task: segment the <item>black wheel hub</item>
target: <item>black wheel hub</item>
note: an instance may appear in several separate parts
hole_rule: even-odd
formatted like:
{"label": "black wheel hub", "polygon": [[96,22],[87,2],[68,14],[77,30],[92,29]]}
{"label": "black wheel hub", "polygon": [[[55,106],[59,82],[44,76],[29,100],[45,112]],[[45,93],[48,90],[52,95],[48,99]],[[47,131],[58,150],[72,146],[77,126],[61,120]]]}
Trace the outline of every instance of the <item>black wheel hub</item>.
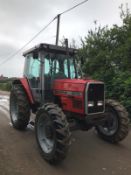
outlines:
{"label": "black wheel hub", "polygon": [[105,135],[110,136],[116,133],[116,132],[118,128],[118,121],[117,114],[115,113],[116,112],[110,109],[111,110],[107,111],[107,119],[103,125],[99,126],[98,127],[101,132]]}

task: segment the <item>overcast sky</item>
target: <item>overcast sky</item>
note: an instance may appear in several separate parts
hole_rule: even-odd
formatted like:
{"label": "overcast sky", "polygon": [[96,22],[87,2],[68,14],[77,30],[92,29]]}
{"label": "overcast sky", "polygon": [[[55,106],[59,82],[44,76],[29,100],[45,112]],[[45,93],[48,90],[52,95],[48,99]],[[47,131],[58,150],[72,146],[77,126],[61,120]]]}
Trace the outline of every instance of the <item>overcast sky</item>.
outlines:
{"label": "overcast sky", "polygon": [[[0,29],[0,63],[8,56],[16,51],[20,48],[27,42],[39,31],[57,14],[78,3],[83,0],[25,0],[27,1],[21,0],[0,0],[0,24],[1,22]],[[60,40],[64,37],[68,38],[71,42],[72,38],[79,42],[79,38],[87,35],[88,30],[94,28],[94,22],[96,19],[100,25],[103,26],[107,25],[111,27],[114,23],[115,24],[121,25],[121,21],[119,15],[119,11],[120,13],[119,7],[122,3],[124,4],[128,3],[128,6],[131,10],[131,0],[89,0],[88,2],[82,5],[66,14],[64,14],[61,18],[60,36]],[[24,57],[21,56],[22,52],[16,56],[5,64],[0,65],[0,75],[2,74],[9,77],[14,76],[22,76],[24,63]],[[56,21],[51,24],[49,28],[44,31],[41,35],[30,44],[23,51],[33,46],[43,42],[50,43],[55,43],[56,25]]]}

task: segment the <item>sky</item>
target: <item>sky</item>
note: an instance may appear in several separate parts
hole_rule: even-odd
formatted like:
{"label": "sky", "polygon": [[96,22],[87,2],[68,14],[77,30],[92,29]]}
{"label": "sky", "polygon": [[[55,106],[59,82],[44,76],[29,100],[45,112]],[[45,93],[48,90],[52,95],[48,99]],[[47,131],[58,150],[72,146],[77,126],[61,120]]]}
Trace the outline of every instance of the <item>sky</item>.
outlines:
{"label": "sky", "polygon": [[[38,32],[52,19],[58,14],[73,6],[82,1],[83,0],[29,0],[25,1],[21,0],[0,0],[0,19],[1,23],[0,28],[0,75],[2,74],[9,77],[18,77],[23,75],[24,61],[25,60],[22,54],[24,51],[40,43],[48,43],[55,44],[56,28],[56,20],[40,35],[17,55],[4,64],[1,64],[8,56],[15,52],[19,49],[26,43]],[[73,39],[77,40],[75,42],[80,44],[80,37],[84,38],[87,34],[89,29],[94,29],[94,22],[96,19],[99,25],[103,26],[107,25],[110,27],[114,24],[121,25],[120,15],[120,11],[119,7],[123,2],[124,6],[127,2],[130,10],[131,8],[131,0],[89,0],[88,2],[61,16],[60,35],[60,41],[62,40],[63,36],[71,41]]]}

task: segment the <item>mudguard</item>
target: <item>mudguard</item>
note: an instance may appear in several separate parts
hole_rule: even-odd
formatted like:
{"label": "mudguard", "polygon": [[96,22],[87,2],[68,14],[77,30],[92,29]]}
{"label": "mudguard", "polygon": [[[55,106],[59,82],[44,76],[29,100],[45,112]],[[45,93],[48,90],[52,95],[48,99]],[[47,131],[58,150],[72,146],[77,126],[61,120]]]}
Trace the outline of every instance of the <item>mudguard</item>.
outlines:
{"label": "mudguard", "polygon": [[13,85],[16,84],[21,84],[23,87],[26,93],[30,103],[32,105],[35,103],[33,98],[29,84],[27,79],[25,78],[17,78],[19,79],[15,79],[12,83]]}

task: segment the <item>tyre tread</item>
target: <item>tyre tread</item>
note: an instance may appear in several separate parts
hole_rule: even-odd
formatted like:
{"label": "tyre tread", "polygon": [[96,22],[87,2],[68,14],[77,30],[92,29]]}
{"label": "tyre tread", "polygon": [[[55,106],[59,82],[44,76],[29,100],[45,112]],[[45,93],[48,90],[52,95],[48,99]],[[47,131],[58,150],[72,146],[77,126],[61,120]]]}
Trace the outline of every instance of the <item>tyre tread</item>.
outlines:
{"label": "tyre tread", "polygon": [[[52,119],[54,123],[56,134],[56,148],[54,154],[50,158],[44,154],[44,153],[40,147],[40,151],[45,160],[46,160],[51,163],[54,164],[61,162],[66,156],[67,152],[69,148],[70,139],[71,135],[69,130],[69,126],[65,115],[62,111],[60,107],[59,108],[56,104],[50,103],[46,103],[48,104],[43,105],[38,111],[36,115],[36,125],[39,118],[43,112],[47,112]],[[36,137],[38,144],[39,144],[37,136],[37,131],[36,133]]]}
{"label": "tyre tread", "polygon": [[114,109],[116,112],[118,116],[119,120],[119,126],[117,131],[114,135],[110,136],[107,136],[102,133],[97,126],[97,130],[98,134],[103,140],[105,140],[112,143],[117,143],[121,141],[126,138],[127,134],[128,136],[129,126],[129,122],[128,113],[124,107],[125,106],[123,106],[119,103],[114,100],[110,99],[108,100],[106,100],[106,106],[108,106]]}

